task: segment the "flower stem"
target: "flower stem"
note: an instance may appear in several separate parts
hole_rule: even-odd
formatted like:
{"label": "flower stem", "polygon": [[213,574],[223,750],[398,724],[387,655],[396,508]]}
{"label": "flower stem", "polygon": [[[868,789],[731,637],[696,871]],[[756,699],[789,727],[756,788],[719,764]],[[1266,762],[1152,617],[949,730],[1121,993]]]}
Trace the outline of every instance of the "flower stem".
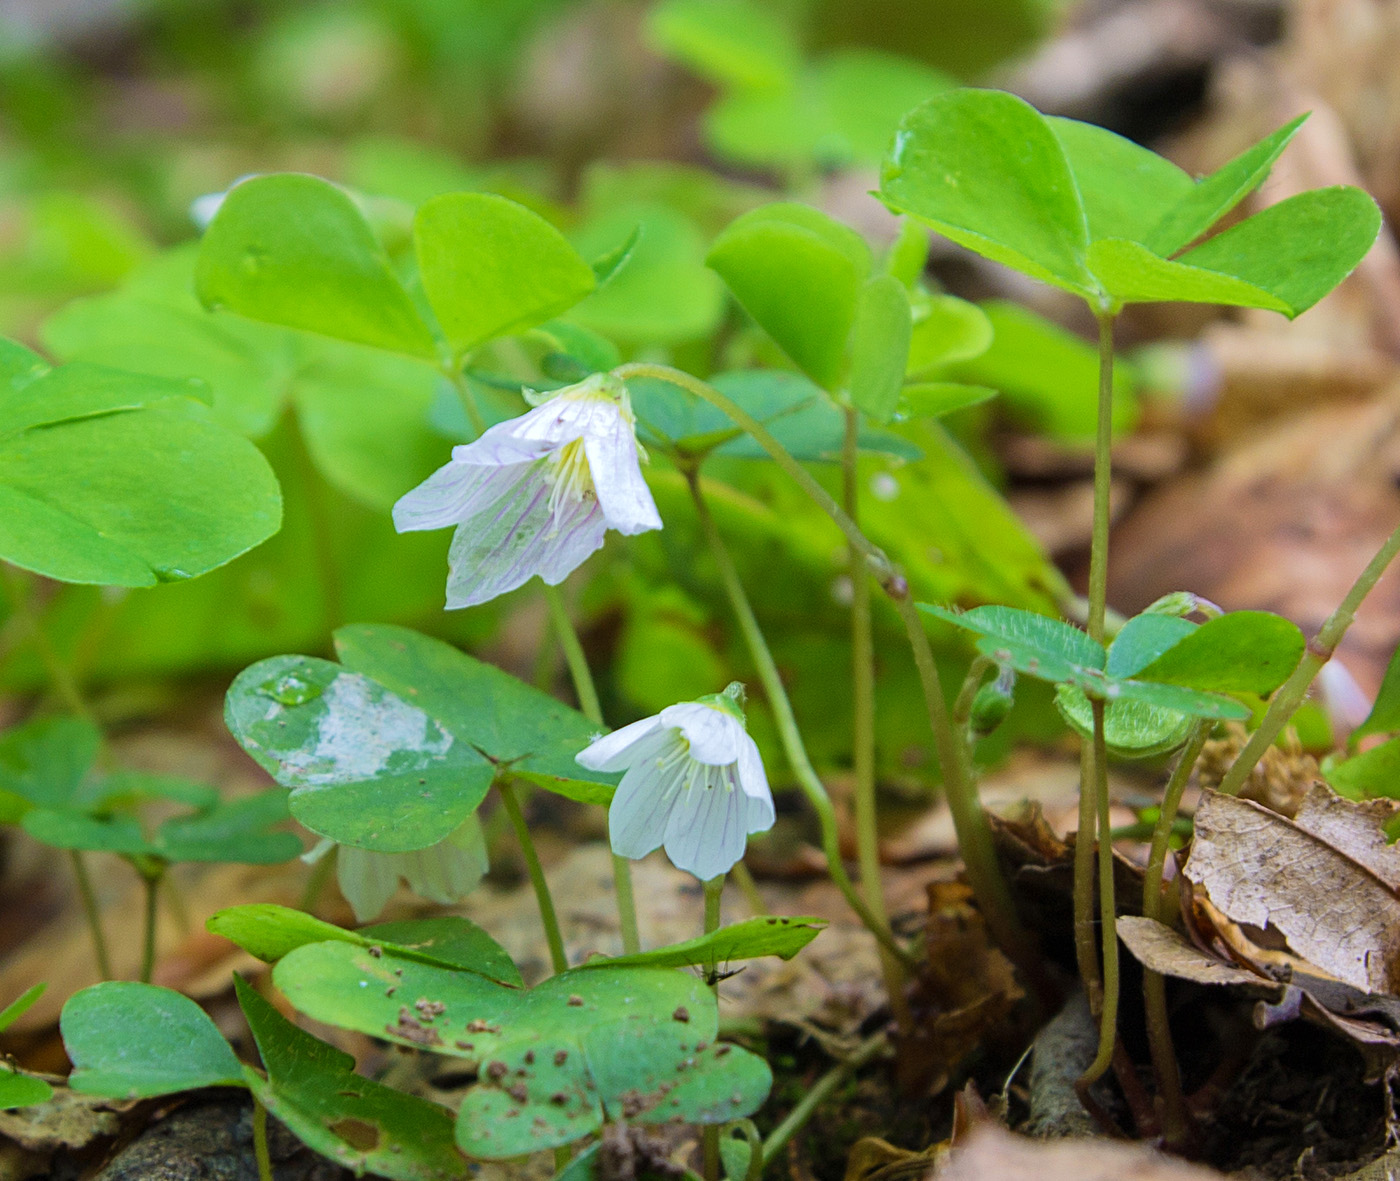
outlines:
{"label": "flower stem", "polygon": [[254,1151],[258,1172],[259,1181],[274,1181],[267,1136],[267,1128],[268,1112],[255,1093],[252,1097],[253,1107],[252,1127]]}
{"label": "flower stem", "polygon": [[1097,315],[1099,331],[1099,379],[1095,452],[1093,518],[1090,562],[1087,628],[1090,637],[1101,643],[1104,639],[1110,523],[1111,459],[1113,392],[1113,313],[1101,310]]}
{"label": "flower stem", "polygon": [[1308,644],[1303,658],[1290,676],[1274,694],[1258,728],[1253,733],[1221,781],[1218,791],[1232,795],[1237,794],[1252,771],[1303,701],[1314,679],[1334,653],[1354,619],[1356,611],[1400,550],[1400,528],[1396,529],[1380,548],[1350,589],[1344,599]]}
{"label": "flower stem", "polygon": [[830,797],[811,764],[780,675],[724,541],[710,513],[700,485],[698,473],[692,468],[686,475],[703,534],[715,561],[722,585],[743,634],[774,717],[788,762],[818,820],[830,876],[856,914],[882,945],[894,956],[914,967],[911,955],[896,942],[889,928],[873,914],[849,878],[841,858],[837,820]]}
{"label": "flower stem", "polygon": [[801,1099],[765,1140],[762,1147],[762,1164],[768,1165],[815,1112],[850,1076],[881,1053],[888,1043],[885,1033],[881,1030],[865,1040],[850,1057],[836,1064],[803,1094]]}
{"label": "flower stem", "polygon": [[1117,1017],[1119,997],[1119,968],[1114,870],[1107,777],[1107,755],[1104,725],[1105,702],[1095,699],[1091,704],[1093,715],[1093,798],[1097,804],[1098,897],[1102,950],[1102,967],[1099,1003],[1100,1039],[1096,1057],[1076,1085],[1082,1090],[1100,1078],[1112,1064],[1117,1035]]}
{"label": "flower stem", "polygon": [[71,849],[70,858],[90,933],[99,976],[104,981],[113,979],[109,954],[101,920],[101,912],[85,861],[80,851]]}
{"label": "flower stem", "polygon": [[[548,610],[569,670],[581,711],[596,725],[602,728],[604,724],[600,700],[579,636],[558,587],[542,582]],[[635,954],[641,950],[638,923],[629,860],[614,853],[612,857],[615,894],[624,954]]]}
{"label": "flower stem", "polygon": [[556,974],[564,972],[569,967],[552,897],[514,786],[507,777],[497,777],[496,786],[515,832],[535,894],[550,953],[553,969]]}
{"label": "flower stem", "polygon": [[[884,893],[879,854],[875,759],[875,661],[870,579],[865,558],[854,546],[848,546],[849,573],[852,583],[852,682],[853,714],[852,733],[856,835],[861,890],[872,913],[883,926],[888,926],[888,913]],[[859,414],[854,407],[846,407],[842,454],[844,508],[852,521],[859,524],[858,455]],[[879,948],[881,966],[892,1015],[902,1035],[912,1031],[912,1019],[904,993],[907,976],[902,961],[890,955],[883,946]]]}
{"label": "flower stem", "polygon": [[[1180,1073],[1173,1046],[1166,1000],[1165,978],[1159,973],[1144,968],[1143,987],[1146,1028],[1162,1111],[1162,1129],[1166,1145],[1179,1148],[1188,1140],[1189,1126],[1181,1088]],[[1211,730],[1211,723],[1201,720],[1193,727],[1165,789],[1160,812],[1154,830],[1143,886],[1143,916],[1161,922],[1163,871],[1176,816],[1184,790]]]}
{"label": "flower stem", "polygon": [[485,420],[462,371],[459,363],[455,362],[443,363],[442,373],[452,385],[476,436],[483,434],[487,428]]}
{"label": "flower stem", "polygon": [[760,894],[752,874],[742,859],[732,867],[730,872],[746,903],[753,917],[766,916],[769,912]]}
{"label": "flower stem", "polygon": [[[718,930],[721,924],[721,908],[725,874],[721,873],[704,882],[704,909],[703,934],[708,935]],[[702,1131],[703,1174],[705,1181],[718,1181],[720,1169],[720,1156],[719,1145],[720,1127],[715,1124],[707,1124]],[[718,1002],[719,988],[718,977],[712,966],[708,974],[711,989]]]}
{"label": "flower stem", "polygon": [[153,975],[156,955],[156,938],[158,918],[158,898],[161,879],[164,875],[163,870],[142,870],[141,875],[143,880],[145,895],[143,946],[140,979],[143,983],[150,983]]}

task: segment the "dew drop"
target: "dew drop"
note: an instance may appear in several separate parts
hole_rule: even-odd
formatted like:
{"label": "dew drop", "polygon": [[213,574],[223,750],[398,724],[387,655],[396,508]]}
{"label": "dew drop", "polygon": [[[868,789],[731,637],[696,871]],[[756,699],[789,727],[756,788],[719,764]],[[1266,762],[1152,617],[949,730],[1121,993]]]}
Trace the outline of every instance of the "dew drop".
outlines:
{"label": "dew drop", "polygon": [[294,673],[288,673],[268,681],[259,686],[259,691],[265,694],[284,706],[295,706],[305,704],[322,696],[323,688]]}

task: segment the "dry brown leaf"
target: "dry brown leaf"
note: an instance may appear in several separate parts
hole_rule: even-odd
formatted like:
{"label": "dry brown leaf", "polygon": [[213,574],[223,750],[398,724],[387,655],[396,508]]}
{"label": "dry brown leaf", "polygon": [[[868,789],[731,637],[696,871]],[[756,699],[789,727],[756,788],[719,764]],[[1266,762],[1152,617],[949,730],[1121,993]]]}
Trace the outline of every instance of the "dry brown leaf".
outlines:
{"label": "dry brown leaf", "polygon": [[1234,922],[1278,929],[1298,955],[1357,988],[1370,992],[1400,992],[1400,851],[1387,843],[1381,825],[1400,809],[1400,803],[1379,800],[1360,803],[1344,800],[1319,783],[1310,789],[1294,821],[1252,802],[1212,792],[1205,793],[1195,818],[1195,839],[1183,874],[1208,894],[1213,905]]}
{"label": "dry brown leaf", "polygon": [[1282,985],[1224,961],[1197,948],[1178,932],[1158,921],[1138,916],[1123,916],[1117,919],[1117,933],[1128,949],[1143,966],[1160,974],[1205,985],[1246,987],[1257,990],[1277,1000],[1285,991]]}
{"label": "dry brown leaf", "polygon": [[1067,1139],[1052,1141],[1036,1141],[987,1126],[970,1139],[966,1147],[955,1150],[934,1176],[940,1181],[1209,1181],[1223,1179],[1223,1174],[1159,1155],[1139,1146],[1099,1140]]}

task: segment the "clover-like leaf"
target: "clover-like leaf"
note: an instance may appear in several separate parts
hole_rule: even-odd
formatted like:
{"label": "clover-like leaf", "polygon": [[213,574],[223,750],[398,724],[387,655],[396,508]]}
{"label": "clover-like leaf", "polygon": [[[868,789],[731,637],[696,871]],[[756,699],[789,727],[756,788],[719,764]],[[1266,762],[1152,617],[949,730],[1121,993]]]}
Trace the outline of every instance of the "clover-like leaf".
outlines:
{"label": "clover-like leaf", "polygon": [[881,422],[889,421],[896,411],[910,348],[912,326],[909,296],[903,284],[891,275],[879,275],[867,281],[861,289],[852,334],[850,369],[847,383],[852,403],[871,418]]}
{"label": "clover-like leaf", "polygon": [[53,1089],[47,1081],[12,1070],[5,1066],[0,1066],[0,1109],[9,1109],[36,1105],[47,1101],[53,1096]]}
{"label": "clover-like leaf", "polygon": [[443,1107],[360,1076],[354,1070],[354,1058],[294,1026],[239,976],[234,976],[238,1000],[252,1032],[267,1075],[266,1080],[247,1069],[247,1084],[267,1109],[308,1146],[356,1173],[368,1172],[399,1181],[443,1181],[462,1176],[467,1166],[454,1144],[451,1114]]}
{"label": "clover-like leaf", "polygon": [[1192,630],[1148,663],[1131,671],[1140,680],[1168,683],[1208,691],[1267,694],[1279,686],[1293,670],[1303,655],[1306,641],[1299,628],[1284,618],[1267,612],[1241,611],[1221,615]]}
{"label": "clover-like leaf", "polygon": [[723,927],[709,934],[665,947],[611,958],[598,958],[585,962],[582,968],[634,966],[670,967],[707,966],[774,955],[789,960],[810,943],[828,925],[825,919],[802,916],[768,916],[753,918]]}
{"label": "clover-like leaf", "polygon": [[288,173],[254,177],[235,186],[227,195],[204,235],[196,271],[197,292],[207,306],[232,310],[250,318],[429,359],[438,356],[433,336],[394,272],[387,255],[355,201],[341,188],[315,176]]}
{"label": "clover-like leaf", "polygon": [[414,241],[424,290],[454,353],[460,355],[493,338],[542,323],[573,306],[594,290],[595,273],[561,233],[536,213],[496,193],[449,193],[429,200],[420,207],[414,221]]}
{"label": "clover-like leaf", "polygon": [[145,1098],[208,1086],[244,1086],[243,1068],[209,1016],[192,1000],[175,991],[143,983],[118,981],[98,984],[75,993],[64,1006],[59,1023],[65,1047],[75,1067],[68,1083],[75,1092],[120,1098]]}
{"label": "clover-like leaf", "polygon": [[1081,670],[1102,671],[1108,657],[1104,647],[1081,630],[1065,622],[1032,612],[1003,606],[982,606],[961,613],[921,602],[919,610],[978,636],[978,650],[1037,679],[1059,682],[1072,681]]}

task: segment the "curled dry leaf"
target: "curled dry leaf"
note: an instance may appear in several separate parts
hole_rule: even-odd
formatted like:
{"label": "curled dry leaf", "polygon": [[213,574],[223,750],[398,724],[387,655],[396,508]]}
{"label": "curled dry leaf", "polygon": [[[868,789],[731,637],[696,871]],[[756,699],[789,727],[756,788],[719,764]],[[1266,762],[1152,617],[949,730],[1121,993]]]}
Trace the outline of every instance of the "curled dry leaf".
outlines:
{"label": "curled dry leaf", "polygon": [[1209,895],[1212,904],[1233,921],[1279,930],[1295,953],[1354,987],[1370,992],[1400,992],[1400,851],[1388,843],[1381,826],[1400,809],[1400,802],[1379,800],[1357,803],[1340,798],[1320,783],[1311,787],[1294,821],[1252,802],[1207,791],[1195,817],[1195,838],[1183,875]]}
{"label": "curled dry leaf", "polygon": [[1197,948],[1178,932],[1162,923],[1141,916],[1120,916],[1116,930],[1127,948],[1143,966],[1160,974],[1205,985],[1231,985],[1252,989],[1276,1001],[1283,996],[1285,986],[1227,962]]}
{"label": "curled dry leaf", "polygon": [[1100,1140],[1070,1139],[1054,1141],[1036,1141],[987,1126],[971,1137],[966,1147],[953,1151],[945,1165],[934,1174],[937,1181],[1209,1181],[1223,1179],[1223,1174],[1152,1153],[1145,1148]]}

